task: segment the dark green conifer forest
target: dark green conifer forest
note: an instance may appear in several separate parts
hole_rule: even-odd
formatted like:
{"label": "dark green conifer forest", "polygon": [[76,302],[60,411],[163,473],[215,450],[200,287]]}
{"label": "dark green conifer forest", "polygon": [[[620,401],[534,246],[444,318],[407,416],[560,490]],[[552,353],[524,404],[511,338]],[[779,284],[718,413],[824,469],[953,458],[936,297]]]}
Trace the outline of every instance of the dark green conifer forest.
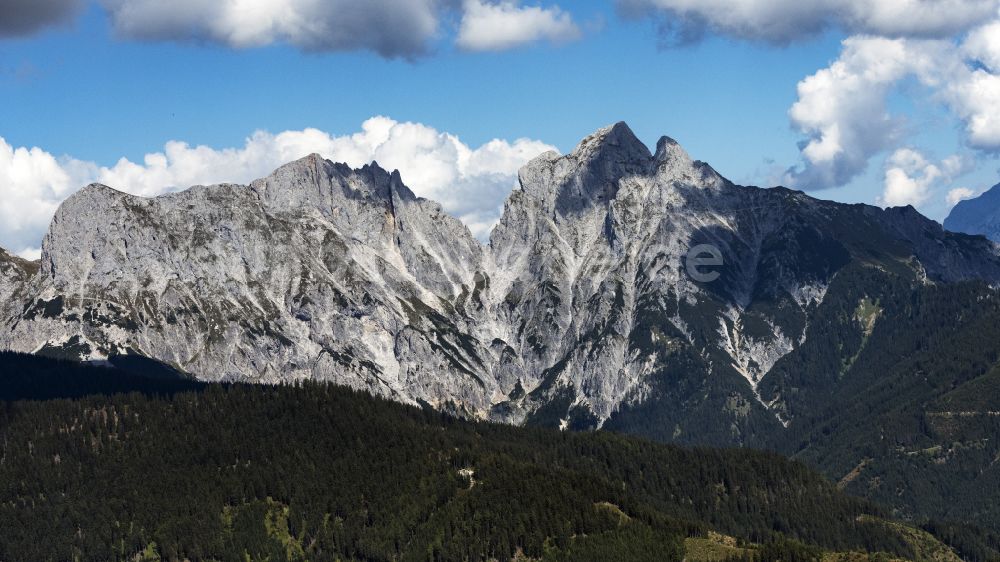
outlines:
{"label": "dark green conifer forest", "polygon": [[[745,556],[767,561],[778,548],[796,552],[796,559],[816,559],[829,552],[869,552],[895,558],[930,559],[927,549],[908,536],[918,530],[895,523],[884,509],[841,493],[831,482],[801,464],[759,451],[683,448],[602,432],[577,433],[466,422],[435,411],[397,404],[343,388],[313,383],[286,387],[206,385],[183,380],[142,378],[116,369],[89,367],[32,356],[0,355],[0,561],[81,560],[682,560],[688,542],[721,533],[740,542]],[[981,536],[965,538],[968,559],[985,560],[996,554]],[[932,531],[958,545],[966,527],[943,527]]]}

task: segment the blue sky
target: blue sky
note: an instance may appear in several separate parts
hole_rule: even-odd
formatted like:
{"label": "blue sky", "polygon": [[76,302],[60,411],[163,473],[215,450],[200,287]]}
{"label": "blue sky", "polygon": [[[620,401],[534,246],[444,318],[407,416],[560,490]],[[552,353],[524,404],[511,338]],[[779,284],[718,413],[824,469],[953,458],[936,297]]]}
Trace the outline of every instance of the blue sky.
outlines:
{"label": "blue sky", "polygon": [[[281,130],[315,127],[334,132],[353,132],[364,119],[380,114],[423,123],[457,134],[470,144],[523,136],[542,139],[566,150],[596,128],[623,119],[643,138],[653,143],[662,133],[677,137],[694,152],[711,151],[742,167],[758,165],[762,157],[796,156],[795,135],[790,131],[786,111],[794,100],[797,80],[835,58],[840,44],[835,34],[796,48],[776,49],[717,39],[683,49],[658,49],[655,30],[649,21],[619,21],[610,2],[582,2],[573,9],[579,19],[601,27],[578,42],[559,46],[538,45],[499,53],[464,53],[452,48],[445,38],[434,44],[439,53],[413,62],[383,59],[373,53],[302,53],[288,45],[236,51],[211,45],[117,41],[101,9],[93,5],[75,26],[0,44],[0,54],[8,73],[1,86],[4,103],[3,135],[13,144],[42,146],[51,151],[103,161],[159,149],[167,138],[219,146],[233,146],[255,129]],[[768,142],[755,156],[745,154],[738,139]],[[31,69],[19,80],[10,69]]]}
{"label": "blue sky", "polygon": [[[976,137],[968,131],[976,110],[983,112],[983,100],[959,102],[953,93],[945,93],[917,71],[875,86],[887,89],[881,98],[894,122],[892,135],[863,127],[864,115],[845,115],[849,111],[864,112],[871,108],[853,108],[850,95],[832,119],[841,128],[852,123],[866,138],[876,138],[837,180],[783,174],[790,167],[803,165],[802,144],[813,137],[788,112],[801,97],[796,87],[808,77],[838,61],[848,51],[841,42],[861,32],[868,38],[883,23],[827,22],[804,37],[773,36],[786,31],[755,30],[755,14],[736,27],[717,13],[687,14],[683,0],[632,0],[631,4],[648,3],[643,13],[653,16],[622,17],[626,3],[594,0],[561,4],[562,16],[571,18],[577,32],[571,39],[524,41],[514,48],[469,50],[455,45],[463,12],[461,6],[440,12],[436,32],[424,41],[424,53],[387,58],[365,47],[303,48],[285,37],[258,46],[233,45],[204,34],[193,39],[125,29],[113,19],[115,1],[84,4],[81,13],[64,21],[0,40],[0,136],[11,151],[37,147],[66,167],[69,160],[112,168],[122,158],[141,164],[145,155],[163,151],[168,140],[220,149],[239,147],[258,129],[275,134],[314,127],[334,137],[359,132],[364,121],[378,114],[452,135],[473,149],[495,139],[531,138],[566,152],[594,129],[622,119],[650,146],[664,133],[738,183],[802,183],[814,196],[852,202],[910,202],[908,189],[927,188],[911,200],[930,217],[942,220],[948,192],[959,186],[975,193],[1000,181],[991,131]],[[885,33],[887,41],[937,41],[933,57],[976,32],[976,23],[909,38],[908,31]],[[668,48],[658,23],[709,21],[699,40]],[[38,224],[0,228],[0,245],[31,255]],[[906,194],[893,200],[888,191],[886,169],[898,166],[907,178],[925,179],[925,187],[900,187]],[[0,195],[13,202],[19,186],[16,173],[5,177],[0,169]],[[555,3],[507,3],[511,9],[555,9]],[[73,187],[50,187],[44,200],[63,198]],[[711,0],[719,4],[753,5],[738,0]],[[911,148],[922,162],[896,152]]]}

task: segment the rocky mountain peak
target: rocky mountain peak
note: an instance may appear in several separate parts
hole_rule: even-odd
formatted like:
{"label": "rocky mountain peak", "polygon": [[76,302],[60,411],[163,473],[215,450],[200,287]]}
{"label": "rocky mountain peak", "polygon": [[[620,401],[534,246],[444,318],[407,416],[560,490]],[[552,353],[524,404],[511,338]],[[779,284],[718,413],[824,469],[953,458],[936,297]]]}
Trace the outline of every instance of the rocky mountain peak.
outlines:
{"label": "rocky mountain peak", "polygon": [[10,315],[16,313],[21,306],[21,302],[25,297],[28,282],[38,269],[38,262],[31,262],[12,255],[0,247],[0,323],[4,322]]}
{"label": "rocky mountain peak", "polygon": [[597,196],[604,201],[614,197],[617,190],[616,184],[619,179],[634,175],[641,175],[647,173],[651,165],[652,157],[648,147],[638,139],[625,122],[619,122],[613,125],[601,129],[582,141],[569,156],[578,166],[582,183],[598,189]]}
{"label": "rocky mountain peak", "polygon": [[972,234],[982,234],[996,242],[1000,242],[1000,183],[975,198],[960,201],[953,209],[944,222],[944,227],[951,231]]}
{"label": "rocky mountain peak", "polygon": [[[536,157],[519,171],[519,190],[536,202],[544,214],[554,214],[558,217],[577,217],[593,212],[602,212],[616,196],[623,178],[646,174],[650,170],[652,155],[646,145],[641,142],[623,121],[599,130],[582,140],[573,151],[566,155],[549,152]],[[516,193],[511,201],[522,201],[521,196]]]}
{"label": "rocky mountain peak", "polygon": [[23,278],[37,269],[37,262],[31,262],[10,254],[2,248],[0,248],[0,284]]}
{"label": "rocky mountain peak", "polygon": [[98,196],[111,196],[115,197],[129,194],[104,184],[95,182],[88,185],[79,190],[69,198],[77,197]]}
{"label": "rocky mountain peak", "polygon": [[282,166],[267,177],[252,182],[250,186],[264,205],[271,208],[288,210],[309,207],[322,211],[328,214],[350,202],[374,202],[391,209],[393,196],[409,201],[415,199],[414,195],[403,183],[398,171],[389,172],[373,162],[355,170],[346,164],[329,161],[316,154],[312,154]]}
{"label": "rocky mountain peak", "polygon": [[53,222],[59,222],[64,216],[81,214],[88,215],[124,199],[142,199],[100,183],[91,183],[71,195],[61,204],[56,213]]}
{"label": "rocky mountain peak", "polygon": [[656,150],[653,157],[656,162],[663,162],[673,160],[691,161],[690,156],[677,141],[670,137],[666,136],[661,136],[656,145]]}
{"label": "rocky mountain peak", "polygon": [[602,128],[582,140],[570,154],[580,160],[611,159],[621,161],[644,161],[649,159],[652,155],[646,145],[639,140],[629,126],[624,122],[618,122],[612,125]]}

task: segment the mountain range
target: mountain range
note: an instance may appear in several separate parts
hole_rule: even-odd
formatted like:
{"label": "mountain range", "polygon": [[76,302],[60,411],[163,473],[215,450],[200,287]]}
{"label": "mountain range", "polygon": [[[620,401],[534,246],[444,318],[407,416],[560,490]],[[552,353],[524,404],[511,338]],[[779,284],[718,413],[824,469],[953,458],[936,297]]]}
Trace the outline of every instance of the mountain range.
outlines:
{"label": "mountain range", "polygon": [[78,191],[57,210],[36,263],[0,254],[0,348],[99,363],[125,356],[147,357],[204,381],[283,383],[304,380],[329,381],[409,404],[427,405],[465,418],[578,430],[608,429],[677,443],[770,448],[814,465],[847,490],[889,504],[898,516],[950,518],[994,525],[1000,521],[995,495],[976,491],[1000,488],[1000,398],[994,390],[1000,381],[1000,248],[985,237],[949,232],[910,207],[885,209],[818,200],[796,190],[737,186],[663,136],[652,152],[621,122],[588,136],[570,154],[545,153],[525,165],[486,246],[437,204],[414,195],[399,174],[372,164],[356,170],[312,154],[248,185],[199,186],[151,200],[95,184]]}

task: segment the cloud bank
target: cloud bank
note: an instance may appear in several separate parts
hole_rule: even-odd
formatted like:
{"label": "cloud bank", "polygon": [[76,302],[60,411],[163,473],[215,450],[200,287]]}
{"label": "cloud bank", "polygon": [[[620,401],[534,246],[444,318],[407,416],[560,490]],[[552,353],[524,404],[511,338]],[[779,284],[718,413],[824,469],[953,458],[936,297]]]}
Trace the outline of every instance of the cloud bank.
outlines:
{"label": "cloud bank", "polygon": [[915,78],[930,98],[945,106],[960,123],[966,146],[990,154],[1000,151],[1000,76],[994,69],[995,60],[1000,57],[1000,44],[989,34],[984,42],[981,32],[998,24],[991,24],[975,30],[966,42],[958,43],[946,40],[896,39],[869,37],[852,37],[845,40],[840,57],[831,65],[802,80],[798,86],[798,100],[789,111],[792,125],[806,137],[802,149],[803,165],[789,172],[786,179],[789,184],[808,189],[819,189],[845,184],[865,170],[870,159],[880,152],[896,146],[905,135],[905,120],[888,112],[887,99],[904,81]]}
{"label": "cloud bank", "polygon": [[149,41],[189,41],[213,43],[240,49],[283,43],[313,52],[369,50],[387,58],[413,58],[427,53],[433,40],[442,34],[442,25],[456,11],[462,15],[456,44],[462,49],[472,51],[508,49],[543,40],[559,42],[575,39],[580,33],[571,16],[558,8],[523,7],[513,0],[494,2],[467,0],[461,4],[456,0],[281,0],[229,0],[221,3],[198,0],[100,0],[109,13],[115,32],[126,38]]}
{"label": "cloud bank", "polygon": [[[282,0],[95,0],[105,10],[115,33],[122,38],[147,42],[170,41],[204,43],[240,49],[286,44],[308,52],[371,51],[383,57],[412,59],[429,53],[435,40],[448,34],[451,22],[460,17],[455,44],[465,51],[496,51],[514,48],[541,41],[560,43],[580,38],[581,32],[571,15],[558,7],[520,6],[520,0]],[[31,35],[48,26],[69,21],[82,9],[86,0],[0,0],[0,38]]]}
{"label": "cloud bank", "polygon": [[699,39],[709,32],[744,39],[782,44],[810,38],[830,28],[837,28],[850,34],[865,34],[892,37],[911,37],[940,38],[949,37],[997,15],[998,0],[658,0],[617,0],[618,8],[628,16],[651,15],[659,19],[667,43],[681,43]]}
{"label": "cloud bank", "polygon": [[419,123],[398,122],[386,117],[374,117],[364,122],[359,132],[339,137],[316,129],[270,133],[258,130],[240,147],[218,149],[175,141],[167,142],[162,151],[145,155],[141,163],[122,159],[110,167],[66,157],[60,159],[38,148],[13,148],[0,137],[0,245],[24,257],[37,257],[42,237],[55,210],[63,200],[85,184],[96,181],[136,195],[150,197],[195,185],[228,182],[244,183],[265,176],[280,165],[313,153],[357,167],[375,160],[386,169],[400,169],[404,181],[417,195],[439,201],[447,211],[463,220],[478,238],[484,239],[498,218],[504,201],[516,182],[516,171],[530,159],[555,147],[536,140],[518,139],[512,142],[496,139],[475,148],[466,145],[458,137]]}
{"label": "cloud bank", "polygon": [[[895,151],[886,161],[885,178],[885,188],[882,196],[877,199],[877,204],[885,206],[901,206],[910,205],[917,207],[931,199],[933,188],[950,182],[954,178],[967,170],[968,163],[956,155],[948,157],[936,164],[931,162],[919,151],[909,148],[903,148]],[[955,197],[964,192],[953,190],[948,197]]]}

